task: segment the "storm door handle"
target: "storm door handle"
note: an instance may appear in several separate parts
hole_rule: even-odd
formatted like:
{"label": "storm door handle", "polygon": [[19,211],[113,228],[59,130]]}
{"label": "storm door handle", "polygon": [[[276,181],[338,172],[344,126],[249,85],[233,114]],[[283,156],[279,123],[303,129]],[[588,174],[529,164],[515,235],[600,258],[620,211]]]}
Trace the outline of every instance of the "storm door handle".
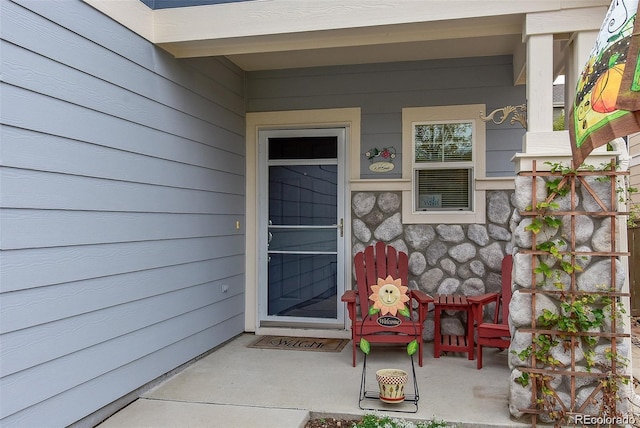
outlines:
{"label": "storm door handle", "polygon": [[340,237],[343,237],[344,235],[344,220],[345,219],[341,218],[339,223],[335,225],[340,231]]}

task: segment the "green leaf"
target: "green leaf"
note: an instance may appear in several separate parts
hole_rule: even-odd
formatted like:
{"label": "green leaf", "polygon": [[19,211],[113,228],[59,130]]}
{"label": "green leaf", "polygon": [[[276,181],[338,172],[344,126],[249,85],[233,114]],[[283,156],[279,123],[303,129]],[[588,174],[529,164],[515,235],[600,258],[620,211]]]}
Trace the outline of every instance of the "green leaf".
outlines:
{"label": "green leaf", "polygon": [[418,345],[417,340],[414,339],[414,340],[410,342],[407,346],[407,352],[409,356],[415,354],[418,349]]}
{"label": "green leaf", "polygon": [[409,310],[406,306],[404,307],[398,311],[400,314],[408,318],[410,318],[411,315]]}
{"label": "green leaf", "polygon": [[360,340],[359,346],[362,352],[367,355],[370,353],[370,344],[366,339],[362,338]]}
{"label": "green leaf", "polygon": [[538,249],[542,251],[552,252],[551,251],[551,249],[556,245],[555,243],[551,241],[546,241],[548,242],[545,242],[538,244]]}
{"label": "green leaf", "polygon": [[524,229],[527,231],[530,231],[535,234],[538,234],[542,228],[542,221],[538,219],[533,219],[531,224],[527,226],[526,225]]}
{"label": "green leaf", "polygon": [[548,278],[552,277],[553,273],[551,269],[546,263],[542,262],[541,262],[539,266],[534,269],[534,273],[538,274],[542,274],[547,278]]}
{"label": "green leaf", "polygon": [[519,377],[514,380],[519,383],[524,387],[526,387],[529,383],[529,374],[525,372]]}
{"label": "green leaf", "polygon": [[372,306],[370,306],[368,312],[369,315],[374,315],[380,312],[380,309]]}
{"label": "green leaf", "polygon": [[545,216],[545,221],[549,227],[558,228],[562,225],[562,223],[561,219],[556,218],[549,216]]}

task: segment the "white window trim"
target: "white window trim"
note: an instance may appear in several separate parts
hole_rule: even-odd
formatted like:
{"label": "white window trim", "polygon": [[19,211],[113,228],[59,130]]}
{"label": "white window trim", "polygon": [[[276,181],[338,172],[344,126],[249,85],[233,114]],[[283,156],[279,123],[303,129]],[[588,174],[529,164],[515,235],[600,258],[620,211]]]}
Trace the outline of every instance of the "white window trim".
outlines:
{"label": "white window trim", "polygon": [[[411,181],[411,189],[402,191],[402,207],[403,223],[413,224],[426,223],[463,224],[482,223],[486,221],[486,199],[485,191],[478,186],[478,181],[486,178],[486,123],[480,119],[480,115],[484,115],[486,109],[484,104],[425,107],[402,108],[402,127],[403,179]],[[413,123],[429,121],[446,121],[448,120],[466,120],[475,122],[475,142],[473,150],[474,162],[474,175],[472,185],[472,211],[414,211],[414,205],[413,150]]]}

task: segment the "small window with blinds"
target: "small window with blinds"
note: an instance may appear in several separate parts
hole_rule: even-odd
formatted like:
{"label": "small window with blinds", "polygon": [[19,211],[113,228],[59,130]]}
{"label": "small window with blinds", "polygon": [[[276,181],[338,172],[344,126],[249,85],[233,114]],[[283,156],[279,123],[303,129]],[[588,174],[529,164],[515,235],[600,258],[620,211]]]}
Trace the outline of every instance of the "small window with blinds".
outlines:
{"label": "small window with blinds", "polygon": [[413,132],[414,154],[413,160],[415,205],[416,211],[472,211],[472,192],[474,157],[474,121],[439,121],[413,123]]}

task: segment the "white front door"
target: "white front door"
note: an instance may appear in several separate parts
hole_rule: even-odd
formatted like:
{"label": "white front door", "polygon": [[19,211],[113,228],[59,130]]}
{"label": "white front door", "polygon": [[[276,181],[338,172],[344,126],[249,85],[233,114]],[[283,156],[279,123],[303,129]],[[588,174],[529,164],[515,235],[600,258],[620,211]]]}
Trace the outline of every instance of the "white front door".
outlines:
{"label": "white front door", "polygon": [[259,132],[259,155],[260,163],[258,255],[259,259],[259,318],[261,327],[277,326],[286,327],[344,328],[344,304],[339,300],[345,288],[344,249],[344,161],[346,129],[342,128],[320,129],[265,130]]}

